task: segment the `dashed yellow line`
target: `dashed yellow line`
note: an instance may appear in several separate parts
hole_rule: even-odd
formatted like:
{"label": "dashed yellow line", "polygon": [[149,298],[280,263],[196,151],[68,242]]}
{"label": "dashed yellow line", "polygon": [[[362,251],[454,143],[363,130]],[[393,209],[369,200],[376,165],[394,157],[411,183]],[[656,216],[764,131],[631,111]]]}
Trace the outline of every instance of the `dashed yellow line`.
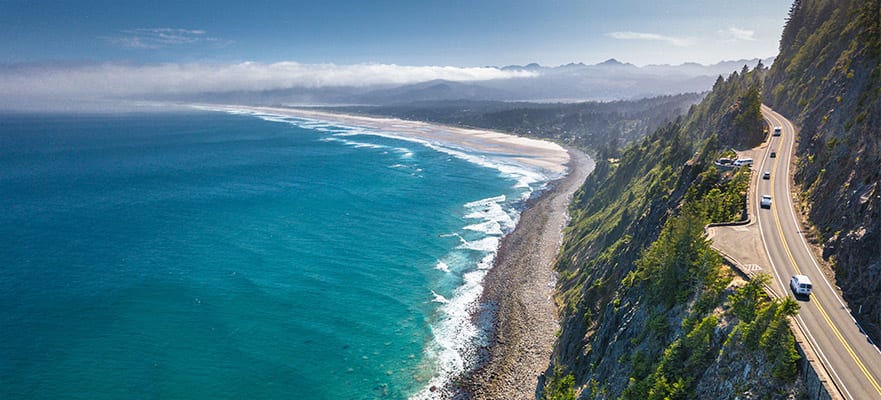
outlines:
{"label": "dashed yellow line", "polygon": [[[847,352],[855,362],[857,366],[865,375],[871,385],[880,396],[881,394],[881,387],[863,363],[826,312],[819,300],[815,297],[813,302],[835,335],[844,347]],[[781,225],[777,208],[772,205],[771,209],[773,214],[778,232],[786,254],[790,261],[793,268],[797,274],[801,274],[800,270],[789,247]],[[772,170],[775,171],[770,182],[772,188],[774,187],[774,183],[777,173],[778,158],[775,158]],[[777,151],[779,156],[782,150],[783,140],[780,140]]]}

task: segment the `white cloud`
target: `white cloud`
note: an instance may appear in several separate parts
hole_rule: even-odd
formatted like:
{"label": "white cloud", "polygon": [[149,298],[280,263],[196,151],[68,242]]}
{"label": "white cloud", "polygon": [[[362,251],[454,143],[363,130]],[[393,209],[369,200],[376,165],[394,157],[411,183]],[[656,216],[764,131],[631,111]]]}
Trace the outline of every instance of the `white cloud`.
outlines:
{"label": "white cloud", "polygon": [[720,34],[727,36],[734,40],[754,41],[758,40],[755,37],[755,31],[753,30],[742,29],[734,27],[732,27],[727,30],[721,31],[720,30]]}
{"label": "white cloud", "polygon": [[244,62],[232,64],[206,64],[202,63],[138,65],[108,63],[71,66],[46,65],[38,66],[29,65],[0,67],[0,107],[13,105],[19,99],[34,102],[54,100],[92,100],[112,98],[130,98],[169,95],[239,91],[258,91],[289,88],[360,87],[376,85],[399,85],[441,79],[453,81],[474,81],[536,76],[535,72],[503,70],[491,67],[467,68],[444,66],[403,66],[391,64],[365,64],[347,65],[325,64],[304,64],[293,62],[263,63]]}
{"label": "white cloud", "polygon": [[126,48],[143,49],[156,49],[171,46],[202,43],[223,43],[219,38],[208,36],[206,31],[198,29],[158,28],[140,28],[122,31],[120,36],[106,37],[104,39],[112,43]]}
{"label": "white cloud", "polygon": [[617,40],[640,40],[659,41],[668,43],[678,47],[686,47],[694,45],[696,42],[694,38],[669,36],[653,33],[647,33],[627,31],[619,31],[617,32],[611,32],[605,35]]}

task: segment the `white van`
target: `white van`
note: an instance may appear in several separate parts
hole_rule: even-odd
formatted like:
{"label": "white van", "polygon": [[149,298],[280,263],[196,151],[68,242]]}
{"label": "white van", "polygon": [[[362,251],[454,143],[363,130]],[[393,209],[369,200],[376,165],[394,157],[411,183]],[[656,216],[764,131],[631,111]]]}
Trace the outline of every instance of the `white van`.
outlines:
{"label": "white van", "polygon": [[733,162],[733,165],[738,167],[743,166],[749,166],[753,164],[753,159],[751,158],[745,158],[741,159],[738,159]]}
{"label": "white van", "polygon": [[791,288],[796,295],[810,295],[812,290],[812,284],[810,280],[807,276],[803,275],[796,275],[791,277],[790,286]]}

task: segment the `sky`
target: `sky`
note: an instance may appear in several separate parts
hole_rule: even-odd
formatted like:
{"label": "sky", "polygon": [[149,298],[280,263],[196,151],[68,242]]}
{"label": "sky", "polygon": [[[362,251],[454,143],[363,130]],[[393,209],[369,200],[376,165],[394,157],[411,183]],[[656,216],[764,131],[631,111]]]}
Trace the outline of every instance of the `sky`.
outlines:
{"label": "sky", "polygon": [[545,66],[573,62],[597,63],[611,57],[638,65],[688,62],[713,63],[724,60],[775,56],[779,39],[791,0],[695,0],[689,1],[647,0],[387,0],[189,1],[40,1],[0,0],[0,64],[59,62],[174,63],[197,62],[232,63],[248,61],[266,63],[289,61],[307,64],[351,64],[374,63],[406,65],[481,66],[539,63]]}
{"label": "sky", "polygon": [[522,77],[523,72],[501,70],[495,67],[533,63],[552,66],[575,62],[594,64],[610,58],[639,65],[695,63],[710,64],[725,60],[774,57],[791,0],[442,0],[300,0],[232,1],[172,0],[48,1],[0,0],[0,104],[50,98],[105,97],[201,90],[261,90],[279,88],[412,83],[434,79],[468,81]]}

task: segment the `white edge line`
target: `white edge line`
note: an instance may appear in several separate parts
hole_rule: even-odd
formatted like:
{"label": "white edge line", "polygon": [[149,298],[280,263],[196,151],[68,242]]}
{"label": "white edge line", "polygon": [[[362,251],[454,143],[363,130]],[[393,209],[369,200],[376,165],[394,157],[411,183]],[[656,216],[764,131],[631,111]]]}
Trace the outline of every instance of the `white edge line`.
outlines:
{"label": "white edge line", "polygon": [[[848,310],[848,315],[851,319],[858,327],[861,333],[866,337],[873,348],[881,354],[881,350],[877,346],[865,332],[865,330],[852,314],[852,310],[844,302],[825,274],[820,267],[815,257],[813,252],[807,243],[805,238],[801,231],[801,224],[796,217],[796,213],[791,201],[788,203],[791,210],[791,217],[799,233],[800,241],[809,256],[815,268],[815,272],[819,274],[831,292],[833,296],[844,309]],[[795,130],[791,122],[784,118],[779,114],[772,110],[771,112],[779,120],[785,121],[785,125],[790,129],[794,147],[795,141]],[[791,164],[791,147],[790,149],[790,159],[786,166],[787,178],[789,172],[789,168]],[[792,194],[791,189],[788,177],[786,181],[787,193]]]}
{"label": "white edge line", "polygon": [[[808,343],[818,355],[822,366],[833,375],[835,380],[841,383],[834,385],[850,399],[854,399],[843,383],[839,375],[832,366],[828,359],[813,336],[808,329],[802,318],[801,314],[797,314],[796,321],[809,343]],[[786,294],[786,288],[780,276],[768,249],[763,230],[761,228],[761,221],[760,212],[756,212],[756,217],[762,241],[764,247],[773,271],[779,283]],[[761,167],[763,169],[768,157],[762,157]],[[758,200],[759,193],[757,179],[756,190],[756,199]],[[769,139],[767,152],[771,149],[771,139]],[[788,190],[788,176],[787,174],[786,183]],[[794,132],[789,134],[795,135]],[[793,137],[793,145],[794,143],[794,135]],[[788,169],[788,163],[786,168]]]}

